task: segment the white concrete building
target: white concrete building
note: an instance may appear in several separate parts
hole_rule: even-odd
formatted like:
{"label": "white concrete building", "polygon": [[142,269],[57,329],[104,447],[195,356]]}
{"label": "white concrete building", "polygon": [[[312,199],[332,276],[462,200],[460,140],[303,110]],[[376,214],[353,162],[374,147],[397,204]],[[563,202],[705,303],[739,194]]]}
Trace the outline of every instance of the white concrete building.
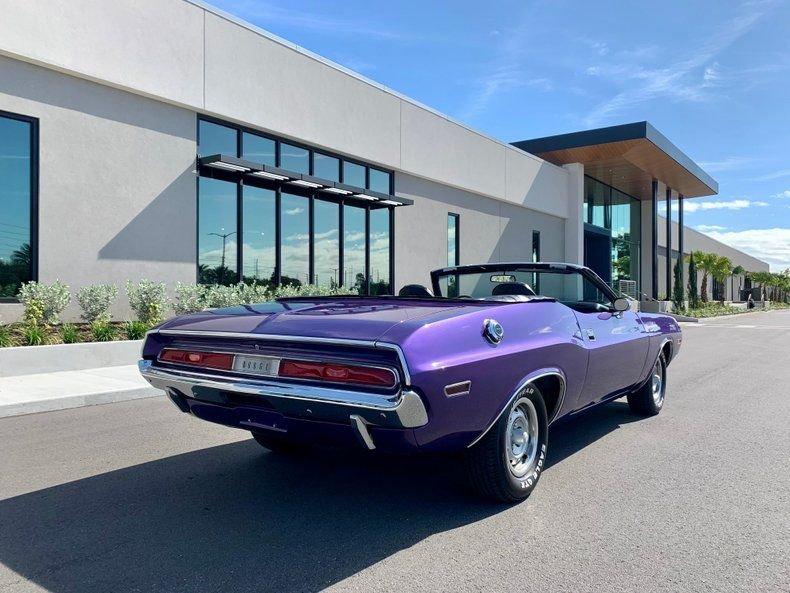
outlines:
{"label": "white concrete building", "polygon": [[[58,279],[76,289],[87,284],[147,279],[169,282],[224,281],[343,283],[371,293],[389,293],[408,283],[428,283],[428,271],[448,264],[524,260],[587,262],[610,282],[632,277],[643,293],[659,295],[664,277],[659,250],[667,245],[653,207],[669,187],[689,198],[716,193],[716,183],[646,122],[510,145],[480,133],[402,95],[197,0],[0,0],[0,245],[0,317],[6,322],[20,315],[13,298],[20,283],[33,278],[46,283]],[[768,265],[696,233],[673,233],[672,250],[685,235],[684,249],[720,251],[748,270],[768,269]],[[621,260],[626,251],[633,261],[626,268]]]}

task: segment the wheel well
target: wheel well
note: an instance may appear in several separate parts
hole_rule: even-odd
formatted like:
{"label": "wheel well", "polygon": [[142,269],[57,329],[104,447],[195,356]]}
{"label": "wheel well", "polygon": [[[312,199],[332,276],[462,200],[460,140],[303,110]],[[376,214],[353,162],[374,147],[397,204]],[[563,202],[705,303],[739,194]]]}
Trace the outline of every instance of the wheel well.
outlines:
{"label": "wheel well", "polygon": [[554,418],[559,411],[559,405],[561,405],[564,387],[564,383],[560,376],[552,374],[539,377],[532,382],[540,391],[543,397],[547,412],[547,416],[550,422]]}
{"label": "wheel well", "polygon": [[664,358],[665,364],[668,365],[672,358],[673,350],[673,346],[671,341],[667,341],[663,346],[661,350],[661,353]]}

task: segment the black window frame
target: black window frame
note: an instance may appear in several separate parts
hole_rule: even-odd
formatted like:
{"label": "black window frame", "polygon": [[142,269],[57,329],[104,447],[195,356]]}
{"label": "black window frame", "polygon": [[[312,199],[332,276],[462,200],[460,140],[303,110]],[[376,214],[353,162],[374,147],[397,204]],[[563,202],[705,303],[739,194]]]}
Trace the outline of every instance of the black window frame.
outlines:
{"label": "black window frame", "polygon": [[[281,167],[281,143],[305,149],[309,154],[309,174],[314,175],[314,157],[316,152],[339,160],[339,182],[344,183],[344,162],[364,167],[365,178],[364,189],[369,189],[371,168],[389,174],[389,194],[394,195],[395,176],[394,171],[358,160],[287,138],[283,138],[248,127],[205,115],[198,115],[196,119],[196,152],[199,157],[201,121],[235,129],[237,136],[236,158],[243,154],[243,137],[245,132],[275,141],[276,166]],[[219,172],[203,173],[199,171],[196,175],[196,254],[195,258],[196,282],[200,282],[199,267],[199,177],[206,176],[236,182],[238,186],[237,193],[237,282],[243,282],[243,211],[242,197],[244,183],[275,190],[275,277],[277,286],[281,286],[282,271],[281,258],[281,194],[283,190],[283,182],[256,180],[253,184],[238,175]],[[287,193],[305,196],[309,201],[309,267],[310,283],[314,283],[314,227],[314,200],[321,199],[338,203],[339,225],[339,270],[344,270],[343,227],[344,210],[347,200],[342,197],[330,198],[316,190],[287,186]],[[385,206],[389,213],[389,248],[390,294],[394,294],[395,278],[395,206]],[[365,294],[370,295],[369,251],[370,247],[370,204],[355,203],[348,205],[365,210],[365,246],[366,256],[365,273],[366,279]],[[339,274],[339,286],[344,286],[343,277]]]}
{"label": "black window frame", "polygon": [[[0,110],[0,117],[16,120],[30,124],[30,238],[29,242],[31,251],[30,272],[30,281],[38,281],[39,265],[39,119],[31,116]],[[15,297],[0,297],[0,303],[18,303],[19,299]]]}

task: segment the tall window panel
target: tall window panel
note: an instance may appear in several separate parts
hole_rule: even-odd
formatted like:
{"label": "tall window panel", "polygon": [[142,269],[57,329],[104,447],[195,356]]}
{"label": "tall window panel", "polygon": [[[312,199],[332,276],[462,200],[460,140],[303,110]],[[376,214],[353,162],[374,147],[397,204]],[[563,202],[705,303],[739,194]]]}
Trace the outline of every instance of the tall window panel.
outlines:
{"label": "tall window panel", "polygon": [[243,233],[242,256],[243,266],[242,275],[243,281],[263,284],[274,286],[276,282],[276,191],[250,186],[243,186]]}
{"label": "tall window panel", "polygon": [[344,260],[343,285],[361,294],[366,294],[366,280],[365,273],[366,265],[365,246],[366,240],[365,209],[346,205],[343,210],[344,214]]}
{"label": "tall window panel", "polygon": [[[541,248],[540,231],[533,230],[532,235],[532,262],[541,262]],[[535,292],[539,294],[540,292],[540,274],[532,274],[533,279],[532,287]]]}
{"label": "tall window panel", "polygon": [[305,197],[281,192],[281,284],[298,286],[310,283],[309,268],[309,199]]}
{"label": "tall window panel", "polygon": [[390,263],[390,209],[377,209],[370,212],[370,295],[391,294]]}
{"label": "tall window panel", "polygon": [[[460,215],[448,212],[447,223],[447,266],[453,266],[460,265]],[[458,297],[458,277],[448,277],[443,278],[444,285],[443,288],[444,293],[451,297]]]}
{"label": "tall window panel", "polygon": [[339,285],[340,275],[339,256],[339,207],[337,203],[320,200],[315,200],[314,205],[314,281],[316,285],[335,288]]}
{"label": "tall window panel", "polygon": [[198,248],[199,282],[204,283],[232,284],[238,281],[237,252],[237,184],[201,177],[198,181]]}
{"label": "tall window panel", "polygon": [[35,129],[33,121],[26,121],[0,115],[0,299],[15,297],[21,284],[33,279],[35,257],[31,224],[31,212],[34,196],[32,183],[35,164],[33,151]]}
{"label": "tall window panel", "polygon": [[207,156],[217,154],[223,154],[233,156],[237,156],[237,130],[233,128],[204,120],[199,120],[199,140],[198,153],[202,156]]}

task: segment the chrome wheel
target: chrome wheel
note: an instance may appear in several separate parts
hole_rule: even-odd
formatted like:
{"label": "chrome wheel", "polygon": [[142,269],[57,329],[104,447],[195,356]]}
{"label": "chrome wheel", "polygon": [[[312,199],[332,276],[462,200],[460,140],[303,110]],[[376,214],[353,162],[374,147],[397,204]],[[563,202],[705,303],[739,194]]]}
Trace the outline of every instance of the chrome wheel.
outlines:
{"label": "chrome wheel", "polygon": [[652,372],[652,376],[651,380],[652,384],[652,395],[654,403],[659,406],[663,403],[665,392],[665,388],[663,367],[660,359],[657,360]]}
{"label": "chrome wheel", "polygon": [[514,477],[521,478],[534,468],[538,446],[538,434],[539,430],[537,412],[531,400],[525,397],[520,397],[511,408],[505,433],[505,445],[509,468]]}

